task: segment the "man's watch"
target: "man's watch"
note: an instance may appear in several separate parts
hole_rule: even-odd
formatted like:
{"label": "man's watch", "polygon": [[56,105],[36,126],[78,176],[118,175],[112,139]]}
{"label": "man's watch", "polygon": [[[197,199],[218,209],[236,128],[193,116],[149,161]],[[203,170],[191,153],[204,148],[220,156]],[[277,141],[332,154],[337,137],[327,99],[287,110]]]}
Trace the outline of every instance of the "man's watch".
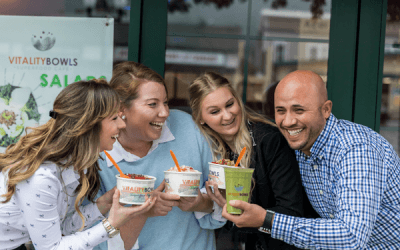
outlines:
{"label": "man's watch", "polygon": [[264,233],[266,233],[271,234],[272,226],[272,220],[274,216],[275,212],[270,210],[267,210],[267,212],[264,221],[263,225],[258,229],[260,231]]}
{"label": "man's watch", "polygon": [[117,235],[118,233],[119,235],[120,230],[117,228],[113,227],[110,223],[107,218],[106,218],[102,220],[102,223],[105,229],[108,234],[109,237],[111,238]]}

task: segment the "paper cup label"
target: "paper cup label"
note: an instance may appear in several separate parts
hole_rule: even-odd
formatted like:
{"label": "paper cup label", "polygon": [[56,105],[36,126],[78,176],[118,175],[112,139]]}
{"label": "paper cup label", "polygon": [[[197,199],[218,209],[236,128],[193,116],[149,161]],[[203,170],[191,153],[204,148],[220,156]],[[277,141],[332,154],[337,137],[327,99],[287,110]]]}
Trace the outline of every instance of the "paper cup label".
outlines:
{"label": "paper cup label", "polygon": [[[189,174],[176,174],[176,172],[165,171],[165,193],[176,194],[180,195],[181,196],[191,196],[193,197],[198,195],[198,192],[200,183],[200,179],[201,173]],[[171,172],[169,173],[166,172]]]}
{"label": "paper cup label", "polygon": [[143,182],[137,181],[130,179],[125,179],[117,178],[117,187],[120,191],[120,197],[119,201],[122,203],[129,204],[142,204],[145,202],[145,198],[146,194],[150,194],[154,189],[154,187],[155,179],[150,181]]}
{"label": "paper cup label", "polygon": [[[137,190],[127,189],[129,190],[123,189],[120,193],[120,202],[129,204],[132,203],[144,203],[145,201],[145,195],[148,194],[153,191],[153,188],[137,188]],[[144,191],[142,190],[146,190],[146,192]]]}
{"label": "paper cup label", "polygon": [[216,182],[218,184],[218,188],[221,189],[226,189],[225,178],[225,168],[236,168],[232,166],[227,166],[213,163],[209,163],[209,180]]}
{"label": "paper cup label", "polygon": [[224,170],[221,166],[218,170],[215,170],[210,167],[209,170],[209,180],[216,182],[218,184],[218,188],[223,189],[225,189],[225,181]]}

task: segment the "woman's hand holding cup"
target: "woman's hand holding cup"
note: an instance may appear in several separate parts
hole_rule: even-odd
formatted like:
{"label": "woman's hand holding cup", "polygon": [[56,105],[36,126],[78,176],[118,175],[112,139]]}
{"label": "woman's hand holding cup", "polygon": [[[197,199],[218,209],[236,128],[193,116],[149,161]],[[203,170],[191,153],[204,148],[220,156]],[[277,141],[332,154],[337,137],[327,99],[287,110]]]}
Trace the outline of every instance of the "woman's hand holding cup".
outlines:
{"label": "woman's hand holding cup", "polygon": [[165,216],[171,211],[174,206],[179,206],[179,199],[180,199],[179,195],[171,194],[164,193],[163,191],[165,187],[165,180],[163,180],[163,181],[152,193],[152,197],[157,198],[157,200],[155,203],[154,207],[147,212],[146,215],[148,217]]}
{"label": "woman's hand holding cup", "polygon": [[146,202],[139,206],[135,205],[127,207],[119,202],[120,191],[116,188],[113,196],[113,202],[110,211],[109,215],[108,220],[113,227],[119,228],[134,217],[141,215],[151,210],[155,204],[157,199],[156,197],[148,198],[146,195]]}
{"label": "woman's hand holding cup", "polygon": [[206,181],[206,187],[207,195],[215,202],[221,207],[223,207],[226,203],[226,194],[225,189],[220,189],[218,188],[218,184],[214,181]]}
{"label": "woman's hand holding cup", "polygon": [[210,198],[207,194],[202,194],[199,188],[198,193],[199,194],[195,197],[180,197],[179,206],[179,207],[182,211],[195,212],[195,211],[208,213],[212,212],[213,204]]}

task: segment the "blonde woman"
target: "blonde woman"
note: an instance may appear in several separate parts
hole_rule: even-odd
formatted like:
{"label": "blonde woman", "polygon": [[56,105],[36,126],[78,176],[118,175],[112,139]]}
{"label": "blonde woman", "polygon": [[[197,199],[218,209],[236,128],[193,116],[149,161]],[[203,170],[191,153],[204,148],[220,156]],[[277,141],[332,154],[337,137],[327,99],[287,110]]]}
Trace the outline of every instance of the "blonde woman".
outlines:
{"label": "blonde woman", "polygon": [[[242,148],[246,147],[246,153],[240,163],[243,167],[255,169],[253,176],[254,184],[250,202],[258,204],[264,208],[273,211],[296,216],[303,216],[303,191],[297,162],[294,153],[289,147],[286,141],[274,124],[262,116],[244,107],[240,98],[227,79],[216,73],[208,72],[194,80],[189,89],[193,120],[199,126],[200,130],[208,139],[212,147],[214,160],[222,158],[236,160]],[[270,238],[268,234],[261,233],[257,236],[257,230],[247,232],[255,234],[247,236],[246,249],[291,249],[291,247],[283,242]],[[221,206],[225,205],[226,201],[219,191],[212,193],[208,187],[210,197]],[[218,190],[216,183],[207,183],[207,185],[214,185],[214,190]]]}
{"label": "blonde woman", "polygon": [[[89,249],[117,234],[119,228],[128,220],[148,210],[152,207],[150,198],[144,205],[137,207],[124,207],[119,204],[119,191],[114,189],[102,196],[95,203],[93,200],[99,188],[100,180],[97,172],[99,168],[97,161],[101,150],[111,150],[120,130],[126,126],[117,114],[119,109],[119,99],[115,91],[103,80],[92,80],[73,83],[61,91],[54,101],[53,109],[50,113],[51,119],[45,124],[33,129],[30,133],[24,136],[15,144],[9,146],[4,154],[0,154],[0,249],[25,249],[25,243],[31,241],[36,249]],[[88,229],[87,227],[100,219],[104,219],[102,223]],[[84,197],[88,197],[91,202],[85,206],[81,205]],[[109,212],[108,218],[103,217]]]}

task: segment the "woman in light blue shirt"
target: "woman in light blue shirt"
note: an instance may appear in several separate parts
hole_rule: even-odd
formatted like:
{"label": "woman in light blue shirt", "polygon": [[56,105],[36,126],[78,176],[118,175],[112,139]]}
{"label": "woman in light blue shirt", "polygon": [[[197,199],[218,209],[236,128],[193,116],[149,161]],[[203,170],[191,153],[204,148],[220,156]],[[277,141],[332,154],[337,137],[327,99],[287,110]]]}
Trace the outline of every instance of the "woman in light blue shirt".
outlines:
{"label": "woman in light blue shirt", "polygon": [[[118,139],[110,153],[124,173],[144,174],[156,177],[155,190],[153,194],[157,199],[154,206],[149,212],[135,218],[121,229],[121,237],[124,242],[117,238],[109,242],[109,249],[116,249],[117,245],[130,249],[152,250],[157,249],[182,250],[210,250],[215,249],[214,229],[223,226],[226,222],[218,211],[219,207],[205,194],[200,194],[195,198],[186,198],[162,192],[164,188],[164,172],[175,165],[170,154],[170,149],[174,152],[180,164],[190,166],[202,173],[200,184],[202,188],[208,176],[208,162],[212,160],[211,152],[207,142],[192,120],[190,115],[178,110],[169,110],[164,79],[157,73],[145,66],[134,62],[123,62],[114,69],[110,84],[119,94],[121,101],[121,115],[126,124],[126,128],[122,130]],[[99,162],[101,169],[100,173],[102,184],[101,195],[116,185],[115,175],[119,173],[108,160]],[[143,228],[137,241],[132,229]],[[106,245],[102,243],[101,248],[106,249]]]}

